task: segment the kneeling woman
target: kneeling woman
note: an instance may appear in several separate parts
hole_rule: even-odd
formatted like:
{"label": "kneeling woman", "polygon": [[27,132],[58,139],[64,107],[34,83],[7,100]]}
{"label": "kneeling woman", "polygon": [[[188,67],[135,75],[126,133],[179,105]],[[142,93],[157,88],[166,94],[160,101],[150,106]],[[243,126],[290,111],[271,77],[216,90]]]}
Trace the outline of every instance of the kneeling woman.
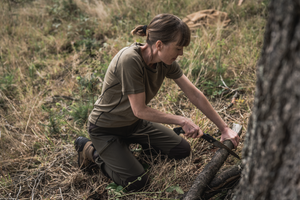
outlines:
{"label": "kneeling woman", "polygon": [[173,79],[192,103],[208,117],[222,132],[221,141],[231,140],[236,148],[239,142],[238,134],[231,130],[212,107],[204,95],[186,77],[175,60],[178,56],[183,55],[183,48],[190,44],[190,31],[187,25],[176,16],[169,14],[161,14],[154,17],[148,26],[138,26],[131,32],[133,35],[146,36],[146,44],[136,43],[119,51],[112,60],[107,70],[103,85],[102,94],[96,102],[94,108],[89,117],[89,133],[91,141],[83,137],[77,138],[75,142],[80,167],[87,167],[88,162],[93,162],[98,164],[105,175],[109,177],[116,183],[124,187],[128,190],[138,190],[144,187],[148,180],[148,176],[143,167],[129,150],[129,143],[140,143],[144,150],[151,149],[166,155],[171,158],[181,159],[190,155],[190,145],[186,140],[176,134],[170,129],[161,124],[174,124],[182,127],[187,137],[200,138],[203,134],[202,130],[191,120],[183,116],[168,114],[146,106],[158,92],[165,78]]}

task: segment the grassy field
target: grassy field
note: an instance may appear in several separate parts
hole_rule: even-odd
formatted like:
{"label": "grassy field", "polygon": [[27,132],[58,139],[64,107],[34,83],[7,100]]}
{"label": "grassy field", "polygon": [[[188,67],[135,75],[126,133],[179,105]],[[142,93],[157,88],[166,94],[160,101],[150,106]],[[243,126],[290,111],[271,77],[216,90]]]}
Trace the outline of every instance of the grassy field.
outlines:
{"label": "grassy field", "polygon": [[[144,43],[144,37],[131,37],[130,32],[136,25],[147,24],[158,13],[171,13],[183,18],[187,15],[200,10],[213,9],[227,12],[231,21],[227,27],[213,26],[199,29],[192,32],[191,44],[185,49],[184,54],[178,61],[184,72],[197,87],[205,93],[217,111],[228,124],[237,123],[243,125],[242,142],[236,152],[242,156],[243,141],[252,107],[256,78],[256,65],[262,45],[267,12],[267,1],[254,1],[246,0],[241,6],[237,6],[238,0],[180,0],[176,1],[168,0],[151,1],[147,0],[0,0],[0,7],[0,162],[0,198],[41,199],[177,199],[182,191],[187,192],[194,180],[217,149],[201,140],[188,139],[193,149],[190,157],[179,161],[171,160],[160,157],[146,159],[138,149],[136,144],[132,146],[138,159],[149,166],[151,180],[149,188],[143,192],[125,193],[111,184],[113,182],[100,174],[90,174],[80,171],[77,166],[77,155],[73,145],[74,139],[79,136],[88,136],[86,129],[86,121],[96,99],[101,92],[102,80],[111,59],[122,48],[136,41]],[[220,139],[220,134],[215,126],[189,102],[172,80],[166,80],[158,94],[150,103],[152,107],[168,113],[183,115],[192,119],[205,131]],[[229,156],[223,168],[237,164],[238,160]],[[231,108],[223,109],[230,104],[234,90],[240,94]],[[221,78],[232,90],[225,89]],[[106,189],[110,185],[112,189]]]}

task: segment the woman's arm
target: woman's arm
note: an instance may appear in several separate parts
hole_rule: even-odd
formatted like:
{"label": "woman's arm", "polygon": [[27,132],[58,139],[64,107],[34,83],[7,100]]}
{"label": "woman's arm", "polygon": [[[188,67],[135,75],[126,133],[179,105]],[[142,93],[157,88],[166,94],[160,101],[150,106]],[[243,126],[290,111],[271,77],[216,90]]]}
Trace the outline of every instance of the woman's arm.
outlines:
{"label": "woman's arm", "polygon": [[129,94],[128,96],[130,103],[132,109],[135,116],[141,119],[143,119],[149,121],[167,124],[175,124],[181,126],[186,133],[185,135],[189,137],[198,138],[202,136],[202,132],[198,126],[191,120],[182,116],[169,114],[160,111],[149,107],[145,104],[145,94],[143,91],[142,93],[134,94]]}
{"label": "woman's arm", "polygon": [[221,141],[230,140],[231,140],[235,148],[238,145],[239,141],[239,137],[236,132],[230,129],[211,105],[203,93],[193,85],[185,75],[182,75],[181,77],[175,80],[176,84],[180,87],[192,103],[208,117],[220,130],[222,134],[221,137]]}

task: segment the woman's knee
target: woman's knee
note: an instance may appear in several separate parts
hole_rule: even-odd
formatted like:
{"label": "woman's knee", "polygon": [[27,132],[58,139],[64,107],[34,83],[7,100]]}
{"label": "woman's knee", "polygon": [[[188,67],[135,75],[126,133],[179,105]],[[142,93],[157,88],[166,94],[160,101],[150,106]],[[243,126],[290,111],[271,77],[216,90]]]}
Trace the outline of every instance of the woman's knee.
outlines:
{"label": "woman's knee", "polygon": [[170,150],[169,155],[170,158],[180,159],[188,157],[190,155],[191,149],[190,144],[184,139],[182,139],[180,143]]}
{"label": "woman's knee", "polygon": [[135,176],[131,176],[127,178],[124,179],[124,176],[120,176],[120,174],[116,173],[108,168],[103,161],[101,162],[98,161],[101,159],[98,159],[96,163],[99,165],[102,172],[105,176],[112,179],[116,184],[120,185],[128,191],[138,191],[144,188],[148,183],[148,176],[147,172],[143,172],[141,175]]}

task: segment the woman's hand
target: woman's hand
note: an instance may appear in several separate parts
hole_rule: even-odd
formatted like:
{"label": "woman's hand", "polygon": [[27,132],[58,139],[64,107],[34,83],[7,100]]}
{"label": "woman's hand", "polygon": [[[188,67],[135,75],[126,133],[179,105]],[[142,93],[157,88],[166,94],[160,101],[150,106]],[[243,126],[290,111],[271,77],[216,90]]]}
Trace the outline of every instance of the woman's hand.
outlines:
{"label": "woman's hand", "polygon": [[186,119],[184,125],[182,126],[182,130],[183,129],[185,133],[184,135],[188,137],[194,138],[198,138],[202,137],[203,133],[201,129],[196,124],[195,125],[193,121],[187,118]]}
{"label": "woman's hand", "polygon": [[240,139],[240,138],[236,132],[231,129],[227,127],[225,129],[221,131],[222,135],[221,136],[221,142],[224,142],[226,140],[230,140],[233,144],[235,149],[236,149],[239,143]]}

